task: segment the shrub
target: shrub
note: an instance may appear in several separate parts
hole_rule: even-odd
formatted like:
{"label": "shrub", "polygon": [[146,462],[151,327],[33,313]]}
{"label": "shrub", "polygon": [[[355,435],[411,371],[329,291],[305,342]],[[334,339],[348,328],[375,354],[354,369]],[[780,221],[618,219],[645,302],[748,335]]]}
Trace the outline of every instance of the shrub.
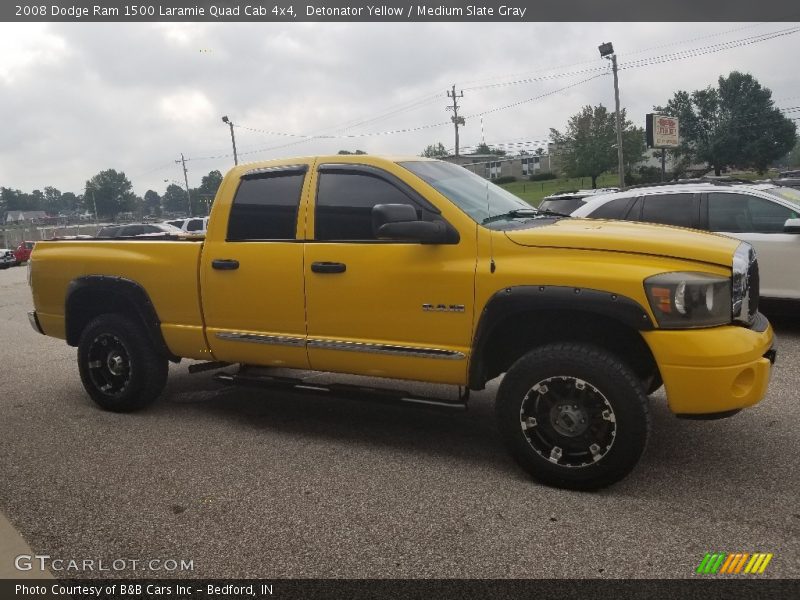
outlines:
{"label": "shrub", "polygon": [[492,180],[494,184],[501,185],[511,183],[517,181],[517,178],[513,176],[502,176]]}
{"label": "shrub", "polygon": [[557,179],[557,175],[554,173],[548,172],[550,173],[543,173],[531,175],[529,178],[530,181],[543,181],[548,180]]}

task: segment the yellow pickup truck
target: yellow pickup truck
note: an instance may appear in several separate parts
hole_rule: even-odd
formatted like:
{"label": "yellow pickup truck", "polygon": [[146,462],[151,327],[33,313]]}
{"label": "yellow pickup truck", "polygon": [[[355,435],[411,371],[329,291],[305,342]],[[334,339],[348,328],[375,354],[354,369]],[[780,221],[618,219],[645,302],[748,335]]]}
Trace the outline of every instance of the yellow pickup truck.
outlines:
{"label": "yellow pickup truck", "polygon": [[647,396],[664,384],[670,409],[679,416],[719,419],[763,399],[775,357],[772,328],[758,310],[758,266],[752,247],[731,238],[664,226],[571,218],[535,210],[522,200],[459,166],[418,157],[324,156],[239,165],[226,175],[216,197],[205,237],[57,240],[38,243],[28,269],[35,309],[29,316],[35,330],[76,346],[80,376],[90,397],[106,410],[128,411],[144,407],[163,393],[170,360],[199,359],[194,369],[241,365],[217,374],[221,381],[301,391],[387,398],[394,392],[358,385],[308,386],[300,379],[271,376],[269,366],[459,385],[457,403],[396,392],[397,399],[429,405],[465,407],[469,393],[504,373],[496,398],[497,424],[512,455],[536,478],[551,485],[589,490],[617,482],[633,469],[645,447],[650,425]]}

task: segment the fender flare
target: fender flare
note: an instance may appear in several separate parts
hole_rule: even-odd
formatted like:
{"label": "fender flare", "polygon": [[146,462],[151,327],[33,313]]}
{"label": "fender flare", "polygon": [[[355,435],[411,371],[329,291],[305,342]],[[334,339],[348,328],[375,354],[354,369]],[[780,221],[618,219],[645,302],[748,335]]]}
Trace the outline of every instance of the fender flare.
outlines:
{"label": "fender flare", "polygon": [[80,314],[82,301],[89,295],[112,295],[123,298],[135,311],[156,349],[173,362],[177,362],[181,359],[174,355],[169,349],[164,339],[160,328],[161,322],[154,306],[147,292],[139,283],[123,277],[100,275],[86,275],[78,278],[70,282],[67,288],[65,303],[65,326],[67,343],[72,346],[78,346],[82,329],[85,324],[82,319],[75,318]]}
{"label": "fender flare", "polygon": [[626,296],[596,289],[545,285],[526,285],[505,288],[495,293],[488,301],[481,312],[473,340],[469,371],[468,386],[472,389],[483,389],[485,385],[484,360],[483,350],[498,324],[510,316],[527,312],[548,310],[573,311],[604,316],[615,320],[638,331],[647,331],[655,329],[652,319],[646,310],[636,301]]}

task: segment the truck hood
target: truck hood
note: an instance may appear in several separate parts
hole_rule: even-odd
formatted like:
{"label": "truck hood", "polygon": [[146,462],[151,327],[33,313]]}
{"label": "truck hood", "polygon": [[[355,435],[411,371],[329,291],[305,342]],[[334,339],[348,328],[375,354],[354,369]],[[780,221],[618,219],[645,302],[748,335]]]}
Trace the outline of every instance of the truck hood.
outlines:
{"label": "truck hood", "polygon": [[513,242],[523,246],[549,247],[622,252],[661,256],[710,263],[731,268],[733,254],[740,241],[725,236],[676,227],[632,222],[572,218],[560,220],[548,226],[504,231],[505,235]]}

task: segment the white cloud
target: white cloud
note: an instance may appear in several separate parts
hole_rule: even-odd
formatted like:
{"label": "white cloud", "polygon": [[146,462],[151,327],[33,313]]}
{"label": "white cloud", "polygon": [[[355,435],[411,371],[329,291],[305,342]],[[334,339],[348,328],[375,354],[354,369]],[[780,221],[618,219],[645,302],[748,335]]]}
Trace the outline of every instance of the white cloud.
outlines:
{"label": "white cloud", "polygon": [[[0,112],[7,116],[0,142],[0,184],[28,191],[48,185],[77,192],[87,179],[106,167],[125,170],[140,195],[148,188],[163,190],[165,178],[183,178],[174,161],[182,152],[189,158],[189,185],[196,185],[209,170],[232,167],[232,157],[207,158],[231,153],[229,131],[219,118],[226,113],[236,124],[237,145],[243,160],[360,149],[373,153],[416,154],[431,142],[454,145],[445,92],[454,83],[465,92],[461,104],[468,121],[461,132],[462,146],[481,142],[481,118],[472,115],[548,93],[591,76],[594,72],[535,80],[522,84],[470,90],[474,86],[603,67],[596,45],[612,40],[622,62],[692,49],[786,28],[788,24],[682,23],[465,23],[265,23],[163,24],[67,23],[42,25],[0,25]],[[779,99],[800,96],[795,60],[800,51],[800,34],[693,58],[620,71],[621,99],[630,119],[643,124],[644,114],[680,89],[693,90],[714,84],[718,76],[736,69],[750,72]],[[492,143],[541,139],[586,104],[614,105],[611,76],[603,76],[561,92],[483,116],[485,141]],[[353,135],[398,129],[413,130],[393,135],[305,139],[267,134],[262,130],[300,134]],[[778,105],[796,106],[791,99]]]}

